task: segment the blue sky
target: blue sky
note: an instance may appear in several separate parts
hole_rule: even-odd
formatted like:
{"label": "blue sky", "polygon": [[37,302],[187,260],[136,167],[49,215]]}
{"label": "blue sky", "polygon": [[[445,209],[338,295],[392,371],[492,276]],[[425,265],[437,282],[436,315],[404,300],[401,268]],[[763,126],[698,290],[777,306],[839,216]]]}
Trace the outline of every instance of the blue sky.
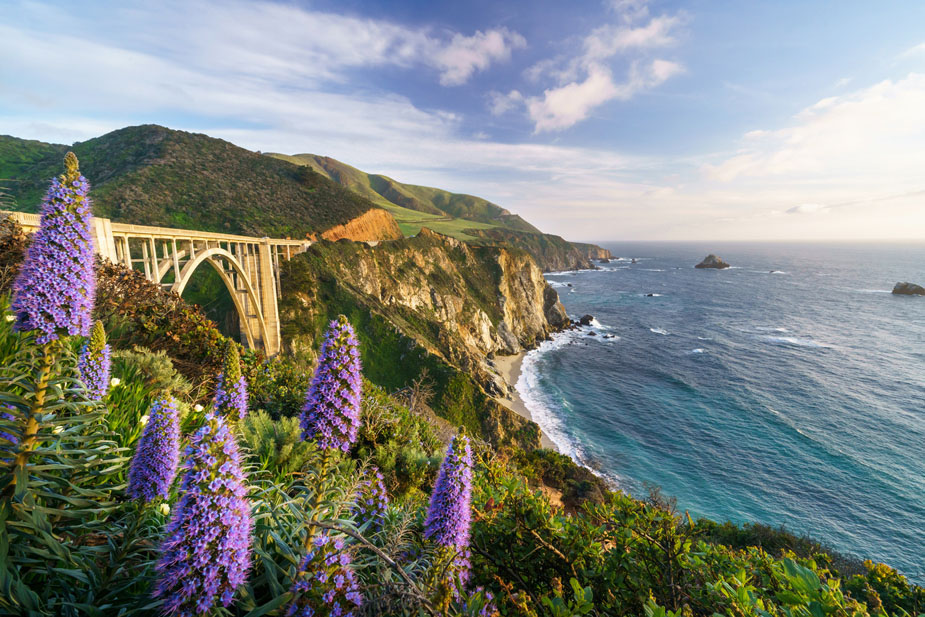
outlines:
{"label": "blue sky", "polygon": [[480,195],[521,214],[545,230],[578,240],[884,239],[925,237],[925,2],[758,2],[609,0],[578,2],[424,2],[171,0],[163,2],[55,2],[0,0],[0,133],[67,144],[132,124],[151,123],[218,136],[253,150],[320,153],[404,181]]}

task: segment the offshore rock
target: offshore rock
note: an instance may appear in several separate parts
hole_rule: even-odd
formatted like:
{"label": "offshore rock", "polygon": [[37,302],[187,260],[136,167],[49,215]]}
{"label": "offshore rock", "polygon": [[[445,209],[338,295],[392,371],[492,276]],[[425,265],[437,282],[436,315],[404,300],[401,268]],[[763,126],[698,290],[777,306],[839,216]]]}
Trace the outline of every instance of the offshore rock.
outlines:
{"label": "offshore rock", "polygon": [[709,254],[705,259],[695,266],[695,268],[702,269],[723,269],[728,268],[731,266],[715,254]]}
{"label": "offshore rock", "polygon": [[915,284],[907,282],[897,282],[892,291],[893,294],[902,295],[914,295],[925,296],[925,287]]}

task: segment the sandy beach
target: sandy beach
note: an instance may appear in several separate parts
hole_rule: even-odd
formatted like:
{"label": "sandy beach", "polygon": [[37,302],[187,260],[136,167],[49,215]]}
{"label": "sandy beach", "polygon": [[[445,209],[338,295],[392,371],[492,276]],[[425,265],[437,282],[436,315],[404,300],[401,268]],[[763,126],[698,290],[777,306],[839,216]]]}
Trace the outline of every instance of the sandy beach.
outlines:
{"label": "sandy beach", "polygon": [[[521,373],[521,367],[525,354],[525,352],[510,356],[495,356],[494,361],[497,370],[511,386],[516,386]],[[497,400],[516,413],[528,419],[533,420],[529,410],[524,403],[519,394],[515,389],[510,398],[498,397]],[[556,450],[555,444],[550,440],[546,434],[541,431],[541,443],[542,447]]]}

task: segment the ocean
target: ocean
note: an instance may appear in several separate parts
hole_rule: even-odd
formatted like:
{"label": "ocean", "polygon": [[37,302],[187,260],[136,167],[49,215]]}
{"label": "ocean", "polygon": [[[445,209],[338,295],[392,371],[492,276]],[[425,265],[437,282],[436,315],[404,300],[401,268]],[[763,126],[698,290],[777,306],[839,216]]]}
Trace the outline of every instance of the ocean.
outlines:
{"label": "ocean", "polygon": [[[925,583],[925,297],[894,296],[889,292],[898,280],[925,284],[925,244],[723,244],[703,245],[621,243],[603,245],[621,258],[597,270],[547,274],[572,318],[592,314],[593,328],[559,334],[525,356],[517,388],[532,415],[560,450],[638,497],[656,485],[694,517],[770,524],[808,535],[845,554],[886,562],[920,584]],[[734,267],[721,271],[692,268],[709,252],[717,253]]]}

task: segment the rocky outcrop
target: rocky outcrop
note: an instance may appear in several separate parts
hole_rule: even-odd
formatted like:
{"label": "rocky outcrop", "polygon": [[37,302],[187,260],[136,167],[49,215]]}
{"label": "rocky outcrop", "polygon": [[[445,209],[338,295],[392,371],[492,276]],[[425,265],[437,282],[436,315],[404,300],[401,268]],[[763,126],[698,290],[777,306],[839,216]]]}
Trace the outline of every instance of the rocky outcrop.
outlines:
{"label": "rocky outcrop", "polygon": [[344,224],[333,227],[319,234],[322,239],[334,241],[344,239],[366,242],[372,241],[395,240],[403,237],[401,230],[393,217],[386,211],[378,208],[369,210],[357,217],[352,219]]}
{"label": "rocky outcrop", "polygon": [[892,291],[893,294],[902,295],[914,295],[925,296],[925,288],[919,285],[907,282],[897,282]]}
{"label": "rocky outcrop", "polygon": [[606,264],[613,256],[609,250],[593,244],[585,243],[571,242],[570,244],[582,253],[588,260],[598,260]]}
{"label": "rocky outcrop", "polygon": [[407,386],[425,372],[436,386],[434,411],[452,422],[466,425],[494,443],[510,442],[531,443],[540,435],[536,426],[490,398],[505,394],[508,386],[489,363],[489,354],[509,355],[533,346],[570,322],[560,301],[529,254],[495,246],[476,246],[424,229],[415,237],[372,246],[351,241],[318,242],[286,264],[283,274],[280,304],[284,339],[294,353],[314,353],[325,323],[339,313],[347,314],[358,330],[369,379],[390,390]]}
{"label": "rocky outcrop", "polygon": [[695,268],[702,269],[723,269],[728,268],[731,266],[715,254],[709,254],[705,259],[695,266]]}
{"label": "rocky outcrop", "polygon": [[569,242],[557,235],[525,232],[499,228],[467,230],[467,234],[474,236],[479,239],[476,243],[506,247],[523,250],[530,254],[541,269],[546,272],[595,268],[591,259],[610,258],[610,252],[594,245]]}

